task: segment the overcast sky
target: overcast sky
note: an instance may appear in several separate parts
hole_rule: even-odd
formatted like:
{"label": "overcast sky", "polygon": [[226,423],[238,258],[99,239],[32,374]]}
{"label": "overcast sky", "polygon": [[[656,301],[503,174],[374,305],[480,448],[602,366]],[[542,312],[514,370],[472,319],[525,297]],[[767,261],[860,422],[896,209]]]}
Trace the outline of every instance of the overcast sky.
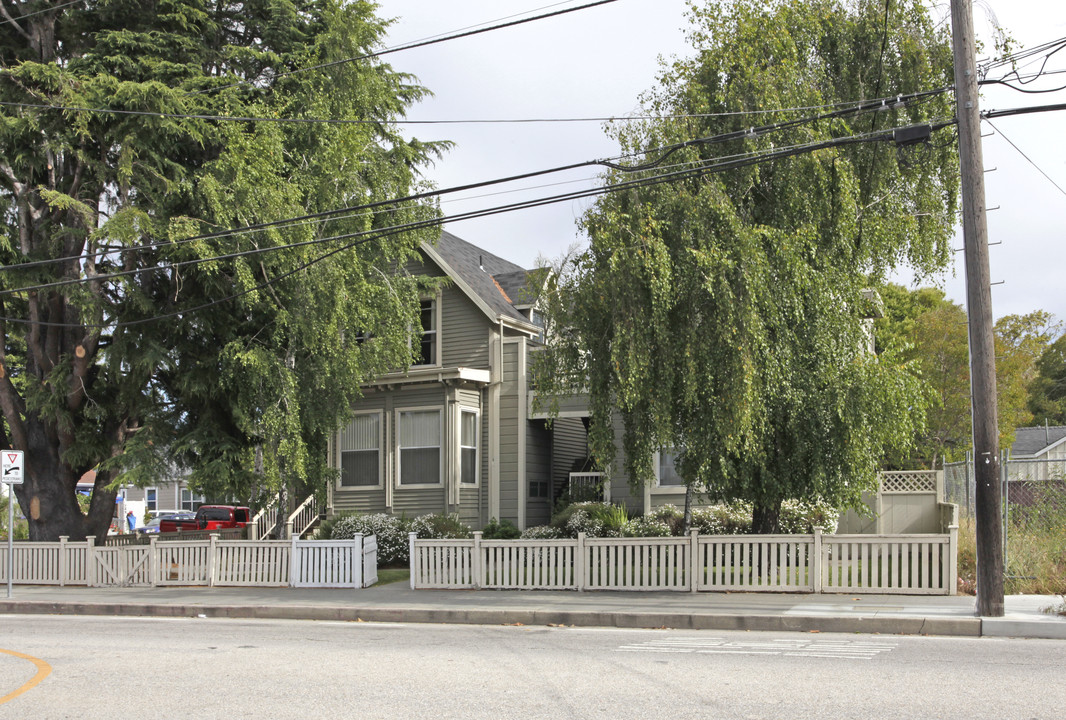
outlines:
{"label": "overcast sky", "polygon": [[[411,120],[478,120],[625,116],[637,110],[639,95],[655,85],[660,59],[686,55],[686,0],[620,0],[609,4],[501,30],[389,55],[385,58],[395,69],[413,74],[435,94],[408,113]],[[984,138],[987,200],[989,228],[992,268],[994,316],[1045,309],[1066,321],[1066,192],[1066,111],[993,120],[1001,132]],[[617,154],[617,149],[597,121],[569,123],[411,125],[409,133],[421,139],[449,139],[457,144],[427,175],[443,189]],[[534,267],[539,256],[554,258],[582,240],[575,222],[591,201],[583,200],[447,224],[448,231],[525,267]],[[396,18],[386,43],[391,46],[466,29],[587,4],[589,0],[554,2],[547,0],[378,0],[382,17]],[[1059,0],[976,0],[974,12],[978,35],[989,39],[993,16],[1023,49],[1066,36],[1066,4]],[[596,172],[587,169],[470,193],[442,204],[447,216],[594,185]],[[1066,91],[1029,95],[999,87],[984,90],[982,110],[1066,103]],[[960,252],[957,267],[939,282],[953,300],[966,304]],[[1048,61],[1047,70],[1066,70],[1065,50]],[[1065,75],[1052,75],[1040,88],[1066,85]],[[939,18],[948,14],[947,2],[934,11]],[[910,282],[910,273],[902,272],[898,281]],[[995,131],[985,123],[985,134]]]}

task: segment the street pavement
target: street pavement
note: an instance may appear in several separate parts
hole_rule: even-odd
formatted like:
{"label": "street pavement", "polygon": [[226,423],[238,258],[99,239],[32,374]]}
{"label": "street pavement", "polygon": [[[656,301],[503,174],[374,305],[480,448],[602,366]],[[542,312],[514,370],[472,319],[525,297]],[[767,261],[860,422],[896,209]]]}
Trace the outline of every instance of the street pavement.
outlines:
{"label": "street pavement", "polygon": [[1066,639],[1066,617],[1045,613],[1042,609],[1064,602],[1059,596],[1020,595],[1006,596],[1006,615],[1001,618],[976,618],[974,597],[834,594],[444,590],[412,590],[407,583],[399,582],[359,589],[195,587],[108,587],[100,588],[15,585],[11,598],[0,598],[0,614],[59,614],[136,616],[257,618],[381,622],[701,629],[1013,637]]}

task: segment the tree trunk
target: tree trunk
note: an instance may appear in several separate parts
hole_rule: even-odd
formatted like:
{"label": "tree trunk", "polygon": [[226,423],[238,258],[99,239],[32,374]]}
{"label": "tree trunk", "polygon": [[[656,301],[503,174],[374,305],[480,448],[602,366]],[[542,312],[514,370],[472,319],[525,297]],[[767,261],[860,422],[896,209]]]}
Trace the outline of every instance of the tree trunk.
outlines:
{"label": "tree trunk", "polygon": [[779,523],[781,504],[781,499],[771,501],[765,501],[756,502],[753,507],[752,524],[752,534],[777,534],[779,531]]}

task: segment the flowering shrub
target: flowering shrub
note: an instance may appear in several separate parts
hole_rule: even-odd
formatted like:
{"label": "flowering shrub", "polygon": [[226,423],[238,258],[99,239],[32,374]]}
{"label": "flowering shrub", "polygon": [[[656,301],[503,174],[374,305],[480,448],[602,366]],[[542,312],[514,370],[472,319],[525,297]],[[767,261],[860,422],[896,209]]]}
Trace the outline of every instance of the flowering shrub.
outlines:
{"label": "flowering shrub", "polygon": [[785,500],[782,504],[779,519],[781,532],[788,534],[810,534],[814,532],[814,528],[820,528],[823,533],[832,534],[836,532],[839,519],[839,510],[824,501],[810,502],[795,500]]}
{"label": "flowering shrub", "polygon": [[637,517],[629,520],[623,525],[621,532],[623,537],[669,537],[671,534],[671,528],[666,522],[650,517]]}
{"label": "flowering shrub", "polygon": [[521,539],[531,539],[535,540],[548,539],[559,539],[564,537],[564,533],[558,528],[548,525],[541,525],[528,528],[521,533]]}
{"label": "flowering shrub", "polygon": [[592,516],[587,509],[578,509],[570,514],[565,526],[565,532],[570,537],[577,537],[579,533],[583,533],[588,537],[604,537],[604,525],[600,520]]}
{"label": "flowering shrub", "polygon": [[692,528],[696,530],[703,535],[727,535],[750,534],[752,526],[752,507],[750,503],[740,501],[726,505],[718,505],[692,510]]}
{"label": "flowering shrub", "polygon": [[409,561],[409,548],[406,528],[400,519],[382,513],[345,516],[332,525],[331,539],[352,539],[358,534],[368,535],[372,534],[377,537],[379,566],[406,565]]}
{"label": "flowering shrub", "polygon": [[655,509],[648,517],[658,522],[664,523],[669,529],[669,535],[674,536],[681,536],[684,532],[684,514],[682,510],[671,504],[665,504]]}
{"label": "flowering shrub", "polygon": [[472,536],[470,528],[460,521],[457,514],[427,514],[416,517],[408,524],[407,531],[416,533],[418,538],[427,539],[441,539],[468,538]]}

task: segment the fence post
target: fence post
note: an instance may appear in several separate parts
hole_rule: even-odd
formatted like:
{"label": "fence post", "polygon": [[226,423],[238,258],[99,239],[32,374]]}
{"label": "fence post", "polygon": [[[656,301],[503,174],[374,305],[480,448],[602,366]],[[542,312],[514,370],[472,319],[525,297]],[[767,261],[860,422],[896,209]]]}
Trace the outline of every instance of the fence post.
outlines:
{"label": "fence post", "polygon": [[811,578],[812,589],[814,593],[822,593],[822,587],[823,555],[822,536],[822,532],[820,527],[814,527],[813,557],[813,564]]}
{"label": "fence post", "polygon": [[213,587],[216,581],[216,573],[218,564],[215,557],[216,549],[216,544],[218,537],[218,533],[211,533],[209,536],[208,573],[208,583],[209,587]]}
{"label": "fence post", "polygon": [[86,583],[88,587],[96,587],[95,577],[96,575],[95,546],[95,536],[90,535],[86,537]]}
{"label": "fence post", "polygon": [[416,588],[416,564],[415,541],[417,534],[412,531],[409,535],[409,565],[410,569],[409,573],[410,579],[410,587],[412,590]]}
{"label": "fence post", "polygon": [[59,582],[60,586],[64,586],[66,582],[68,570],[67,563],[67,547],[66,547],[69,536],[64,535],[59,538],[60,545],[59,550],[58,566]]}
{"label": "fence post", "polygon": [[352,540],[352,561],[356,566],[352,573],[352,578],[355,582],[355,588],[361,588],[365,586],[362,583],[362,546],[367,540],[366,536],[360,532],[357,532]]}
{"label": "fence post", "polygon": [[690,532],[690,553],[687,579],[690,585],[690,592],[697,593],[699,586],[699,578],[701,562],[699,555],[698,530],[693,528]]}
{"label": "fence post", "polygon": [[149,567],[150,583],[153,588],[159,584],[161,577],[159,552],[156,544],[158,539],[153,535],[149,540]]}
{"label": "fence post", "polygon": [[473,554],[471,559],[472,583],[475,590],[481,589],[483,573],[482,550],[481,543],[483,535],[483,531],[475,531],[473,534]]}
{"label": "fence post", "polygon": [[584,590],[586,585],[585,550],[585,533],[579,531],[575,549],[574,568],[576,589],[580,592]]}
{"label": "fence post", "polygon": [[288,546],[290,554],[290,562],[289,564],[290,570],[289,587],[296,587],[301,578],[302,568],[302,554],[299,550],[296,539],[290,536]]}
{"label": "fence post", "polygon": [[957,558],[958,536],[958,525],[953,525],[948,528],[949,536],[949,560],[948,585],[946,594],[950,595],[954,595],[958,592],[957,575]]}

